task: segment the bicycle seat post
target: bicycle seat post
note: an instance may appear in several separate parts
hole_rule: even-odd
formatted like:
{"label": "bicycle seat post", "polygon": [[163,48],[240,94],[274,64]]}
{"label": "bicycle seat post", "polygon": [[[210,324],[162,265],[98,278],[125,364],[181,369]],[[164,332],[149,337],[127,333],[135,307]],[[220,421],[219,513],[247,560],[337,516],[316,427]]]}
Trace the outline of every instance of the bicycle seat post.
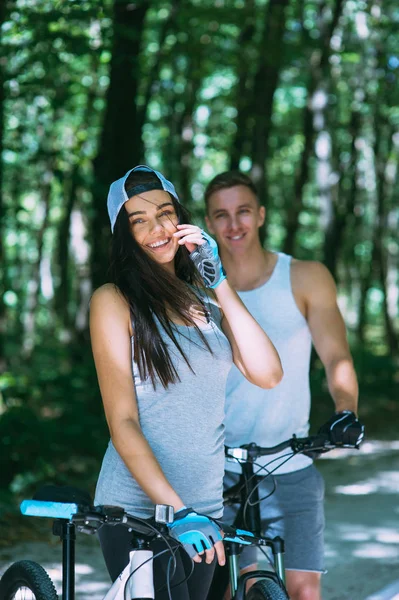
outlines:
{"label": "bicycle seat post", "polygon": [[59,536],[62,541],[62,596],[63,600],[75,600],[75,549],[76,531],[75,524],[64,519],[57,519],[53,525],[53,531],[54,535]]}

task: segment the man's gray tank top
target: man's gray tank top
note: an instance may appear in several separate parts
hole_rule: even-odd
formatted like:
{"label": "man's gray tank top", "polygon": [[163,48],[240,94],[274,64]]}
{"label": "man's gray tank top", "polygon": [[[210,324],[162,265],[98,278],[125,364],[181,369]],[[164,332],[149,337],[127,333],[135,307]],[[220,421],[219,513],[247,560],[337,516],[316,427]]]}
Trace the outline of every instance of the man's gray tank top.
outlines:
{"label": "man's gray tank top", "polygon": [[[132,368],[141,428],[143,433],[169,482],[185,504],[204,514],[215,517],[221,517],[223,511],[222,496],[222,484],[224,472],[224,417],[226,380],[232,364],[232,354],[230,344],[220,328],[221,310],[208,297],[204,301],[209,311],[209,323],[200,327],[213,353],[206,348],[197,331],[192,327],[174,325],[176,337],[190,363],[194,373],[189,368],[159,323],[161,334],[166,343],[180,380],[165,390],[159,381],[155,391],[150,380],[142,381],[139,376],[137,365],[132,359]],[[103,460],[95,495],[95,505],[119,505],[133,515],[145,518],[153,515],[154,505],[137,483],[110,440]]]}
{"label": "man's gray tank top", "polygon": [[[246,380],[234,365],[230,371],[226,389],[226,444],[231,447],[253,442],[261,446],[273,446],[290,438],[294,433],[299,437],[308,436],[310,403],[309,371],[311,348],[311,335],[306,321],[298,308],[292,293],[290,273],[291,257],[279,252],[277,262],[270,278],[264,285],[253,290],[238,292],[240,297],[248,309],[268,335],[279,353],[284,373],[282,381],[273,389],[265,390],[252,384]],[[281,464],[276,473],[279,474],[298,470],[310,465],[312,461],[308,457],[298,454],[284,464],[285,458],[280,458],[271,464],[269,470]],[[258,464],[265,465],[273,459],[287,454],[289,450],[276,455],[257,459]],[[226,461],[226,470],[240,473],[240,465]]]}

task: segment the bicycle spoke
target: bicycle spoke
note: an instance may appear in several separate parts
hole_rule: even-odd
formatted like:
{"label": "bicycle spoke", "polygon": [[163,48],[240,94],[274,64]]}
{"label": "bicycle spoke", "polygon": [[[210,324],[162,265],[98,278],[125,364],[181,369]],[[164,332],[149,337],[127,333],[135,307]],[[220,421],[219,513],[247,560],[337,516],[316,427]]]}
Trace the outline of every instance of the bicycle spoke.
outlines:
{"label": "bicycle spoke", "polygon": [[13,598],[13,600],[35,600],[36,598],[35,594],[29,588],[25,587],[22,587],[18,589]]}

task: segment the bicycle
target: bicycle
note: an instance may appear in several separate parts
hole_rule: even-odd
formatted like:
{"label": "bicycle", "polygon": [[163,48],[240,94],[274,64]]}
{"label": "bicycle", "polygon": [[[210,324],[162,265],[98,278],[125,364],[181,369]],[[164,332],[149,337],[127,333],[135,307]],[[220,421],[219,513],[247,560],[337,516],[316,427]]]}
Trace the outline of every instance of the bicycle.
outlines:
{"label": "bicycle", "polygon": [[[112,506],[92,506],[90,496],[77,488],[59,488],[55,486],[47,486],[37,493],[34,500],[24,500],[21,504],[21,513],[28,516],[54,518],[52,533],[62,540],[62,600],[75,600],[75,549],[76,531],[92,535],[102,526],[124,525],[132,534],[132,548],[129,563],[110,588],[103,600],[155,600],[152,566],[154,560],[160,553],[154,555],[149,546],[154,537],[161,537],[167,544],[171,553],[171,572],[173,569],[174,551],[170,544],[174,538],[169,537],[167,524],[173,522],[173,508],[165,505],[156,505],[153,519],[141,519],[128,514],[124,509]],[[0,600],[58,600],[58,596],[53,582],[43,567],[34,561],[22,560],[11,565],[0,580]],[[263,538],[254,536],[251,532],[232,528],[217,521],[220,526],[225,529],[224,543],[233,545],[264,544]],[[166,583],[170,598],[172,599],[171,577],[167,577]],[[240,588],[236,595],[237,600],[245,598],[245,590]]]}
{"label": "bicycle", "polygon": [[[234,526],[250,531],[258,541],[256,545],[263,551],[263,547],[267,546],[271,549],[273,557],[272,571],[258,570],[239,575],[239,560],[243,545],[225,540],[225,546],[229,565],[217,568],[207,600],[221,600],[230,583],[230,587],[232,600],[290,600],[285,585],[284,554],[284,542],[281,537],[268,538],[261,535],[261,524],[259,490],[259,482],[273,474],[273,469],[268,472],[266,467],[261,467],[255,473],[256,460],[261,457],[276,454],[287,449],[293,451],[283,457],[287,460],[299,452],[314,454],[324,453],[341,446],[331,443],[327,437],[319,434],[303,438],[293,437],[273,447],[264,448],[252,443],[236,448],[225,447],[225,454],[228,460],[239,462],[242,471],[239,482],[230,488],[224,491],[224,505],[240,504]],[[246,583],[253,578],[258,579],[245,595]],[[266,468],[266,472],[264,476],[257,474]]]}

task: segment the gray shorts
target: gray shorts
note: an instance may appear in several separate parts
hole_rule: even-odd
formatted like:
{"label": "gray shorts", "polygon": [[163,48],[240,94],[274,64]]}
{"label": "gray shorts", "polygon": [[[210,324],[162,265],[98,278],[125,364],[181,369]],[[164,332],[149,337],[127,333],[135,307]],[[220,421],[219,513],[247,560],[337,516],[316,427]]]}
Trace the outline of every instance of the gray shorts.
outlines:
{"label": "gray shorts", "polygon": [[[274,476],[276,486],[275,493],[260,503],[263,534],[269,537],[281,536],[285,542],[285,568],[291,570],[324,572],[324,481],[321,475],[315,467],[312,465],[303,469],[293,472]],[[240,564],[241,568],[245,568],[259,561],[256,546],[245,547],[241,555]],[[233,523],[237,513],[238,505],[225,507],[223,520],[229,523]],[[259,498],[266,496],[273,490],[273,484],[269,476],[259,487]],[[238,483],[239,475],[226,471],[224,483],[225,488]]]}

